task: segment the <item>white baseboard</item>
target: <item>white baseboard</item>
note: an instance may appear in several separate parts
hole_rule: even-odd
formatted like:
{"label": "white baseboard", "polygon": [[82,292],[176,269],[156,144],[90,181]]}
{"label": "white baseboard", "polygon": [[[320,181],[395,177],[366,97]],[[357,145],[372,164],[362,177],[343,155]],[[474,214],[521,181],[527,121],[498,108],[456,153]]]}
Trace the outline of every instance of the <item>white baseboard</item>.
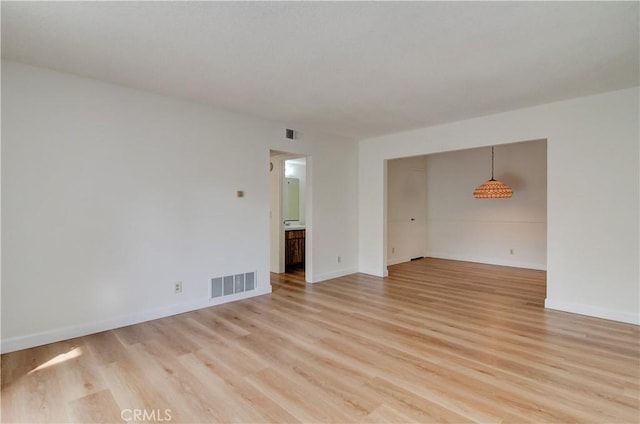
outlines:
{"label": "white baseboard", "polygon": [[384,271],[383,269],[382,273],[380,270],[369,269],[363,268],[364,269],[359,269],[357,272],[369,275],[380,277],[386,277],[388,276],[388,272],[385,265]]}
{"label": "white baseboard", "polygon": [[199,299],[172,305],[115,317],[100,321],[89,322],[27,335],[14,337],[0,340],[0,352],[5,353],[47,344],[109,330],[153,320],[175,315],[220,304],[271,293],[271,284],[266,287],[257,289],[253,291],[212,299]]}
{"label": "white baseboard", "polygon": [[215,298],[211,299],[208,299],[208,306],[213,306],[227,303],[239,300],[251,298],[253,297],[272,293],[272,287],[270,284],[266,287],[262,288],[256,288],[256,290],[229,295]]}
{"label": "white baseboard", "polygon": [[387,260],[387,264],[388,266],[397,264],[411,261],[411,257],[398,257],[400,258],[389,259]]}
{"label": "white baseboard", "polygon": [[429,257],[452,260],[487,264],[512,267],[540,270],[547,270],[546,264],[525,261],[509,260],[505,260],[493,258],[487,258],[472,256],[444,254],[437,252],[427,252],[424,257]]}
{"label": "white baseboard", "polygon": [[545,308],[599,318],[633,324],[640,325],[640,315],[628,312],[617,311],[603,308],[591,305],[580,304],[547,298],[545,301]]}
{"label": "white baseboard", "polygon": [[347,275],[353,274],[359,271],[355,268],[349,268],[351,269],[346,269],[312,276],[310,283],[316,283],[327,280],[340,277]]}

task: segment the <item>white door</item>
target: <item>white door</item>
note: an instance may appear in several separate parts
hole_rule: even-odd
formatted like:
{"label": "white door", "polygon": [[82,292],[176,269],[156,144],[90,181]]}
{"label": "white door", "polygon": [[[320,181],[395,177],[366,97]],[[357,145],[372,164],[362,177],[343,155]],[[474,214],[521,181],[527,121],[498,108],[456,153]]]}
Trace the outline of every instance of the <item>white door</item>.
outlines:
{"label": "white door", "polygon": [[411,258],[418,258],[424,256],[426,249],[426,178],[425,171],[421,169],[411,169],[407,176],[405,192],[408,196],[406,200],[407,208],[407,218],[409,232],[408,249]]}
{"label": "white door", "polygon": [[409,166],[401,160],[388,162],[387,187],[387,251],[388,265],[407,261],[411,259],[424,256],[426,249],[426,174],[424,169]]}

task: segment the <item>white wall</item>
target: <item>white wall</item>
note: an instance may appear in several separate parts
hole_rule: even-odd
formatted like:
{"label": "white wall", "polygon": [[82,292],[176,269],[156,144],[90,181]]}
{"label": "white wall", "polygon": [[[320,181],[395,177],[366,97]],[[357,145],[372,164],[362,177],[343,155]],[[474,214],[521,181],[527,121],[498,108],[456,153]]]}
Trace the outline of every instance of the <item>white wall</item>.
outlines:
{"label": "white wall", "polygon": [[[34,67],[2,61],[2,348],[4,352],[212,305],[208,299],[210,277],[257,270],[258,287],[254,294],[269,293],[269,202],[268,167],[269,149],[312,155],[308,218],[311,229],[308,239],[312,246],[312,280],[357,269],[357,143],[339,137],[307,132],[302,140],[290,141],[284,138],[285,125],[242,116],[193,103]],[[183,294],[173,294],[173,282],[183,281]],[[244,198],[236,198],[236,190],[245,190]],[[342,253],[341,265],[332,258]]]}
{"label": "white wall", "polygon": [[[358,272],[358,154],[358,143],[344,143],[340,138],[327,138],[314,142],[312,152],[306,159],[307,170],[305,223],[306,227],[306,280],[313,283],[353,273]],[[312,249],[312,262],[308,263],[308,252]],[[338,263],[338,255],[342,259]]]}
{"label": "white wall", "polygon": [[633,88],[437,126],[364,140],[359,145],[360,234],[359,245],[360,271],[376,275],[386,275],[385,159],[389,159],[522,141],[547,139],[548,192],[547,203],[547,307],[627,322],[639,323],[639,199],[640,195],[639,168],[639,89]]}
{"label": "white wall", "polygon": [[472,193],[476,187],[490,178],[491,154],[490,147],[435,154],[426,156],[427,184],[427,244],[425,256],[546,270],[546,203],[547,197],[546,140],[495,146],[495,178],[514,188],[514,197],[506,199],[475,199]]}

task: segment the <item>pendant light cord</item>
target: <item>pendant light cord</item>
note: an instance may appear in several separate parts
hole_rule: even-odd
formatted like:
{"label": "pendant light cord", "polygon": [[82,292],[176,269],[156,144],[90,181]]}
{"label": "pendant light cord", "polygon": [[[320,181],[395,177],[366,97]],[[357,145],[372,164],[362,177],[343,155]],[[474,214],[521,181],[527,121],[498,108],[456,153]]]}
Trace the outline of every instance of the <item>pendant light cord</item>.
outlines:
{"label": "pendant light cord", "polygon": [[491,180],[494,180],[494,148],[492,145],[492,159],[491,176]]}

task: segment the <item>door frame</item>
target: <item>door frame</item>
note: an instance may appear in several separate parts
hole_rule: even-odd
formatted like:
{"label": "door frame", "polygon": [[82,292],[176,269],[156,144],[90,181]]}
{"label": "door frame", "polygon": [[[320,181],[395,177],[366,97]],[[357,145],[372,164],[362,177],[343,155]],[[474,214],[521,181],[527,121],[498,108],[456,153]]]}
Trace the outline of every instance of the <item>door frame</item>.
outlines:
{"label": "door frame", "polygon": [[[269,192],[270,206],[270,234],[269,253],[270,273],[285,273],[285,232],[283,216],[283,187],[285,175],[285,161],[291,159],[306,158],[305,204],[305,282],[313,283],[312,274],[313,254],[312,245],[312,160],[311,155],[271,150],[269,159],[273,166],[270,170]],[[276,184],[272,184],[271,178],[277,178]]]}

